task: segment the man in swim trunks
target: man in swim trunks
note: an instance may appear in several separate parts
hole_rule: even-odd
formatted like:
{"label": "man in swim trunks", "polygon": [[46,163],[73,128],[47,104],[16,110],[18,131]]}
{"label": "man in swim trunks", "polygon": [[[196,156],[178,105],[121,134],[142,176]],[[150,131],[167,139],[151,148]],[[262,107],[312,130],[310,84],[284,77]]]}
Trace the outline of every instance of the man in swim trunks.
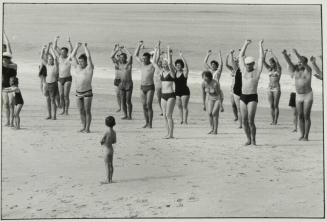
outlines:
{"label": "man in swim trunks", "polygon": [[122,107],[124,114],[125,115],[121,118],[131,120],[132,118],[132,104],[131,99],[133,90],[132,71],[132,67],[133,59],[131,53],[123,46],[120,47],[115,50],[114,55],[120,50],[121,52],[118,63],[116,63],[120,74],[121,82],[119,86],[120,90],[121,99]]}
{"label": "man in swim trunks", "polygon": [[140,41],[135,51],[135,55],[136,59],[140,64],[141,78],[141,93],[140,97],[142,102],[144,115],[146,123],[143,127],[144,128],[149,127],[147,128],[152,128],[153,112],[152,106],[154,93],[155,92],[154,77],[155,68],[153,65],[150,60],[151,56],[151,55],[147,52],[143,54],[142,58],[139,57],[139,53],[141,48],[143,45],[143,41]]}
{"label": "man in swim trunks", "polygon": [[70,57],[71,57],[73,63],[72,64],[76,69],[76,90],[77,104],[80,112],[80,116],[83,128],[79,131],[81,132],[90,133],[90,126],[92,118],[91,111],[92,100],[93,96],[92,89],[92,82],[94,66],[91,57],[90,52],[87,46],[87,43],[84,43],[84,53],[79,56],[77,60],[76,55],[78,50],[82,43],[77,43]]}
{"label": "man in swim trunks", "polygon": [[[56,96],[58,92],[58,84],[57,84],[59,68],[58,65],[58,58],[55,56],[54,51],[52,47],[52,42],[50,42],[47,47],[47,49],[44,57],[40,58],[42,59],[42,65],[46,65],[47,75],[45,81],[46,81],[45,94],[47,97],[48,95],[50,99],[50,103],[48,103],[48,107],[47,105],[49,116],[45,119],[51,119],[56,120],[57,105],[56,104]],[[50,50],[51,54],[49,52]]]}
{"label": "man in swim trunks", "polygon": [[259,43],[259,57],[257,67],[254,67],[255,63],[255,59],[252,57],[245,57],[245,53],[248,46],[251,42],[251,40],[246,40],[240,52],[239,57],[239,65],[242,75],[242,93],[240,97],[240,104],[243,127],[247,138],[246,146],[251,144],[256,145],[256,127],[254,122],[258,100],[257,90],[258,84],[262,70],[263,66],[264,53],[263,46],[263,39]]}
{"label": "man in swim trunks", "polygon": [[59,66],[59,73],[58,86],[60,99],[60,103],[63,109],[61,115],[66,114],[64,115],[68,115],[68,111],[70,102],[69,95],[71,87],[72,80],[71,71],[71,64],[69,55],[72,51],[72,44],[69,37],[68,40],[70,50],[67,49],[69,48],[63,47],[60,50],[57,45],[57,44],[59,37],[60,36],[57,36],[54,41],[54,47],[57,58],[58,56]]}
{"label": "man in swim trunks", "polygon": [[115,76],[114,83],[118,108],[116,112],[120,112],[121,110],[121,101],[120,88],[119,88],[121,81],[119,67],[119,56],[117,52],[119,52],[119,45],[117,44],[115,44],[114,48],[111,55],[111,60],[113,61],[115,70]]}
{"label": "man in swim trunks", "polygon": [[297,57],[299,61],[298,64],[294,65],[291,60],[285,49],[282,52],[287,63],[288,63],[288,67],[289,71],[293,74],[295,78],[296,98],[296,107],[299,119],[299,125],[301,134],[300,141],[308,141],[308,137],[311,125],[311,118],[310,118],[313,101],[313,94],[311,86],[311,80],[312,72],[311,68],[308,64],[308,60],[306,57],[302,56],[298,53],[296,49],[293,49],[293,52]]}

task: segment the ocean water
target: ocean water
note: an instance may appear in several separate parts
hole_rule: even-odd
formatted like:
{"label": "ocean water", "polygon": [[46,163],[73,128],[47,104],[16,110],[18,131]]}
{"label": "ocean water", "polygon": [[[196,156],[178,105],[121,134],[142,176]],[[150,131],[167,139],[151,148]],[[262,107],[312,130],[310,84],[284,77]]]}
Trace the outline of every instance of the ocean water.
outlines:
{"label": "ocean water", "polygon": [[[211,59],[217,59],[217,53],[221,49],[225,62],[225,55],[232,49],[238,49],[242,46],[245,39],[252,39],[253,43],[248,48],[247,55],[258,56],[258,40],[264,39],[264,47],[273,50],[279,59],[283,69],[283,74],[281,80],[282,90],[287,93],[294,90],[294,81],[290,78],[286,69],[286,64],[281,54],[282,49],[290,50],[295,47],[303,54],[307,56],[322,54],[321,37],[321,10],[319,5],[232,5],[210,4],[184,4],[180,5],[172,4],[4,4],[4,28],[11,41],[15,61],[19,64],[33,64],[36,73],[39,60],[39,53],[41,46],[53,40],[56,35],[60,35],[59,47],[67,45],[67,36],[70,35],[73,42],[88,42],[95,65],[95,77],[106,78],[113,78],[113,68],[110,58],[110,53],[115,42],[124,45],[133,53],[139,39],[145,42],[145,51],[150,51],[159,39],[162,41],[163,48],[170,44],[174,52],[173,59],[178,58],[178,50],[182,51],[188,62],[190,69],[190,75],[189,82],[194,83],[201,82],[201,72],[203,68],[203,60],[208,49],[212,49],[214,53]],[[321,109],[322,91],[322,81],[313,78],[312,83],[316,101],[314,109]],[[220,83],[227,88],[231,83],[231,76],[225,67]],[[267,70],[263,71],[259,86],[260,91],[266,90],[268,83]],[[134,79],[139,79],[138,65],[135,61],[134,68]],[[19,72],[26,73],[31,71],[19,69]],[[297,59],[292,56],[294,63]]]}

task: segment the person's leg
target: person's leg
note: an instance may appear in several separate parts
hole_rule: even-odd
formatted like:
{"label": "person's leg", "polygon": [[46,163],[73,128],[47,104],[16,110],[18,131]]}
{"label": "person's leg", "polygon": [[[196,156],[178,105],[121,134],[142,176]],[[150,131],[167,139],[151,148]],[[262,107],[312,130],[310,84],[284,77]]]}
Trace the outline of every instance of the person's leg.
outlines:
{"label": "person's leg", "polygon": [[119,87],[115,87],[116,96],[118,107],[118,108],[116,112],[120,112],[121,110],[121,95]]}
{"label": "person's leg", "polygon": [[294,128],[292,132],[297,132],[298,117],[297,111],[296,107],[292,107],[293,115],[293,122]]}
{"label": "person's leg", "polygon": [[211,131],[207,134],[212,134],[214,130],[213,115],[212,113],[215,101],[213,100],[207,100],[207,110],[209,119],[209,123],[211,128]]}
{"label": "person's leg", "polygon": [[85,131],[86,133],[90,133],[90,126],[92,119],[91,109],[92,105],[92,101],[93,97],[85,97],[84,100],[84,104],[86,120],[86,126]]}
{"label": "person's leg", "polygon": [[8,94],[9,100],[9,104],[10,118],[11,122],[10,120],[10,126],[13,127],[14,127],[14,110],[15,106],[14,101],[15,100],[14,93],[10,93]]}
{"label": "person's leg", "polygon": [[185,95],[187,96],[183,96],[181,97],[182,101],[183,110],[184,114],[183,113],[184,119],[184,123],[187,124],[188,124],[188,112],[189,114],[188,105],[190,97],[190,95]]}
{"label": "person's leg", "polygon": [[173,111],[175,106],[176,100],[175,98],[169,98],[167,102],[167,110],[166,114],[168,122],[169,130],[169,134],[167,139],[172,138],[173,138],[174,123],[173,119],[172,115],[173,117]]}
{"label": "person's leg", "polygon": [[56,103],[56,107],[61,108],[62,108],[62,105],[60,101],[59,91],[57,88],[56,93],[55,99]]}
{"label": "person's leg", "polygon": [[72,83],[73,82],[69,81],[65,83],[64,88],[64,101],[65,107],[64,105],[63,109],[66,115],[68,115],[68,113],[70,102],[70,98],[69,98],[71,86]]}
{"label": "person's leg", "polygon": [[238,114],[239,128],[242,128],[242,119],[240,105],[240,96],[239,96],[235,94],[233,94],[234,99],[237,109]]}
{"label": "person's leg", "polygon": [[268,94],[268,100],[270,107],[270,112],[272,121],[271,121],[270,125],[273,125],[274,123],[275,117],[274,102],[274,98],[273,91],[272,93],[269,89]]}
{"label": "person's leg", "polygon": [[255,145],[256,145],[256,130],[255,121],[255,117],[257,106],[257,102],[253,101],[251,102],[249,102],[247,108],[248,106],[248,118],[250,130],[252,140],[251,141],[252,144]]}
{"label": "person's leg", "polygon": [[157,98],[161,113],[160,115],[162,116],[163,115],[163,111],[161,105],[161,101],[162,93],[161,88],[157,88],[156,91]]}
{"label": "person's leg", "polygon": [[212,114],[213,118],[213,133],[211,134],[217,134],[218,130],[218,121],[219,117],[220,105],[220,101],[218,100],[216,101],[215,102],[213,106]]}
{"label": "person's leg", "polygon": [[64,84],[63,86],[59,80],[58,82],[59,98],[60,103],[63,109],[61,113],[59,114],[62,115],[65,113],[65,109],[66,103],[65,105],[64,90]]}
{"label": "person's leg", "polygon": [[127,92],[124,90],[120,90],[122,105],[122,107],[124,115],[122,118],[123,119],[127,119]]}
{"label": "person's leg", "polygon": [[47,109],[48,113],[48,117],[46,117],[47,120],[52,118],[51,107],[51,103],[50,96],[48,95],[46,95]]}
{"label": "person's leg", "polygon": [[303,105],[303,101],[296,101],[296,107],[298,115],[298,120],[301,135],[302,136],[298,139],[301,140],[304,138],[305,128],[304,130],[305,125],[304,114]]}
{"label": "person's leg", "polygon": [[112,183],[112,179],[114,170],[113,165],[113,153],[109,155],[109,164],[108,162],[109,168],[109,172],[110,174],[109,179],[109,183]]}
{"label": "person's leg", "polygon": [[[106,152],[106,154],[104,160],[105,164],[106,178],[105,183],[110,183],[110,173],[109,158],[110,154],[109,154],[108,150]],[[106,149],[108,149],[108,148],[104,148]]]}
{"label": "person's leg", "polygon": [[240,101],[240,108],[241,112],[242,120],[244,131],[246,135],[247,139],[247,143],[246,141],[245,145],[250,145],[251,143],[251,134],[249,126],[248,117],[248,109],[246,104],[241,100]]}
{"label": "person's leg", "polygon": [[84,98],[77,98],[77,106],[79,110],[80,114],[81,121],[82,125],[82,130],[81,128],[80,132],[84,132],[86,128],[86,115],[84,105]]}
{"label": "person's leg", "polygon": [[131,120],[132,118],[132,112],[133,108],[132,101],[131,103],[133,89],[131,89],[127,91],[126,92],[127,107],[128,115],[128,119]]}
{"label": "person's leg", "polygon": [[141,128],[145,128],[147,127],[149,123],[148,114],[147,99],[147,94],[143,92],[142,88],[140,91],[140,97],[142,105],[144,117],[145,119],[145,125]]}
{"label": "person's leg", "polygon": [[238,119],[238,112],[235,100],[234,99],[234,94],[231,93],[230,96],[230,101],[231,103],[234,116],[234,121],[237,121]]}
{"label": "person's leg", "polygon": [[224,94],[222,90],[220,90],[221,95],[220,96],[220,111],[223,112],[224,112],[224,108],[223,104],[224,98]]}
{"label": "person's leg", "polygon": [[179,111],[180,119],[180,121],[181,119],[180,124],[183,124],[183,110],[181,96],[176,96],[176,103]]}
{"label": "person's leg", "polygon": [[15,106],[15,114],[14,112],[15,119],[16,129],[20,129],[20,113],[23,106],[23,104],[19,104]]}
{"label": "person's leg", "polygon": [[2,92],[2,103],[3,101],[2,107],[4,108],[7,122],[6,122],[5,126],[10,126],[10,116],[9,101],[9,97],[7,92]]}
{"label": "person's leg", "polygon": [[149,90],[147,93],[146,99],[147,97],[146,104],[148,112],[148,121],[149,119],[148,127],[151,128],[152,128],[153,114],[153,106],[152,108],[154,93],[156,92],[153,90]]}
{"label": "person's leg", "polygon": [[310,101],[306,101],[303,103],[304,119],[305,122],[304,127],[305,125],[304,130],[304,136],[303,140],[306,141],[308,141],[309,131],[310,133],[311,121],[311,110],[313,102],[313,100],[308,100]]}
{"label": "person's leg", "polygon": [[279,114],[279,100],[280,102],[281,91],[277,91],[275,92],[274,93],[274,108],[275,112],[274,115],[275,119],[274,120],[274,124],[277,125]]}
{"label": "person's leg", "polygon": [[56,94],[53,92],[48,93],[50,94],[51,107],[51,111],[53,115],[52,118],[54,120],[56,120],[56,113],[57,109],[56,100]]}
{"label": "person's leg", "polygon": [[166,113],[167,115],[167,101],[162,98],[161,100],[161,104],[164,118],[165,122],[165,126],[167,131],[167,135],[163,138],[167,138],[169,135],[169,128],[167,116]]}

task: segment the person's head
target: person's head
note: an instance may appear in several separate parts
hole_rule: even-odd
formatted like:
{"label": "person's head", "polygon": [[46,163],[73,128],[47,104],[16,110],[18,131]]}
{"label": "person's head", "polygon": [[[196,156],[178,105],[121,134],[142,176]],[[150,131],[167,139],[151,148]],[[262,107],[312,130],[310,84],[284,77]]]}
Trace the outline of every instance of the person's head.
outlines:
{"label": "person's head", "polygon": [[247,72],[250,72],[254,70],[255,60],[253,57],[246,57],[244,61],[246,68]]}
{"label": "person's head", "polygon": [[5,52],[7,51],[7,46],[4,44],[2,44],[2,51]]}
{"label": "person's head", "polygon": [[60,51],[61,56],[64,58],[66,58],[68,55],[68,48],[64,47],[62,47]]}
{"label": "person's head", "polygon": [[87,65],[87,56],[85,54],[81,54],[78,58],[78,62],[81,67],[81,68],[85,68]]}
{"label": "person's head", "polygon": [[5,64],[10,64],[11,62],[12,55],[8,52],[4,52],[2,57],[4,65]]}
{"label": "person's head", "polygon": [[162,58],[160,58],[157,63],[157,65],[161,68],[163,63],[162,60]]}
{"label": "person's head", "polygon": [[47,60],[49,65],[54,65],[54,59],[52,55],[50,54],[48,54]]}
{"label": "person's head", "polygon": [[235,57],[233,58],[235,63],[236,63],[237,67],[239,65],[239,61],[238,57]]}
{"label": "person's head", "polygon": [[169,69],[168,60],[165,58],[163,58],[162,63],[162,68],[163,68],[167,70]]}
{"label": "person's head", "polygon": [[149,64],[150,62],[151,54],[147,52],[145,52],[142,57],[142,62],[145,64]]}
{"label": "person's head", "polygon": [[184,69],[184,64],[183,60],[179,59],[178,58],[175,62],[175,66],[177,70],[178,71],[182,71],[183,67]]}
{"label": "person's head", "polygon": [[10,86],[18,86],[18,84],[19,82],[17,77],[11,77],[10,80]]}
{"label": "person's head", "polygon": [[304,69],[306,64],[308,63],[308,58],[304,56],[301,56],[302,59],[300,61],[299,59],[298,66],[300,69]]}
{"label": "person's head", "polygon": [[216,60],[212,60],[210,63],[211,67],[213,70],[217,70],[219,65],[219,64]]}
{"label": "person's head", "polygon": [[269,64],[271,68],[272,66],[272,69],[276,69],[277,65],[277,64],[274,58],[270,58],[269,60]]}
{"label": "person's head", "polygon": [[116,125],[115,118],[113,116],[110,116],[106,117],[105,121],[105,125],[111,128]]}
{"label": "person's head", "polygon": [[204,80],[204,81],[208,83],[212,81],[213,77],[212,73],[209,71],[203,71],[202,75]]}
{"label": "person's head", "polygon": [[125,53],[121,53],[119,56],[119,62],[125,64],[127,61],[127,54]]}

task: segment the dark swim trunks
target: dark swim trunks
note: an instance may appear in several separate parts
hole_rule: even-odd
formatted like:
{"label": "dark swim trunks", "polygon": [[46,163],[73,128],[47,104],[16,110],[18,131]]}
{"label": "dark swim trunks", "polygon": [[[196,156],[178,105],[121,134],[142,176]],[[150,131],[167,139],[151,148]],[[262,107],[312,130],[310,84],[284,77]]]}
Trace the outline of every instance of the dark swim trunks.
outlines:
{"label": "dark swim trunks", "polygon": [[61,85],[63,85],[67,82],[72,82],[72,76],[68,76],[70,77],[59,78],[58,81],[59,81]]}
{"label": "dark swim trunks", "polygon": [[50,97],[54,98],[58,93],[58,85],[57,81],[52,83],[47,83],[47,90],[49,94]]}
{"label": "dark swim trunks", "polygon": [[21,92],[19,92],[17,93],[16,91],[15,96],[15,105],[24,104],[24,101],[22,97]]}
{"label": "dark swim trunks", "polygon": [[289,106],[292,107],[296,107],[296,93],[294,92],[293,91],[290,95]]}
{"label": "dark swim trunks", "polygon": [[83,91],[85,92],[80,92],[76,91],[76,97],[78,97],[80,99],[84,99],[84,97],[93,97],[93,95],[92,88],[91,90]]}
{"label": "dark swim trunks", "polygon": [[132,91],[133,89],[133,81],[121,81],[120,87],[119,85],[120,90],[125,91]]}
{"label": "dark swim trunks", "polygon": [[141,85],[141,89],[143,93],[143,94],[147,94],[147,92],[153,90],[154,92],[155,88],[155,85],[153,84],[151,85]]}
{"label": "dark swim trunks", "polygon": [[256,94],[241,94],[240,99],[242,101],[247,105],[249,103],[253,101],[258,103],[258,95]]}
{"label": "dark swim trunks", "polygon": [[120,84],[121,83],[121,79],[114,79],[114,86],[117,86],[117,88]]}

